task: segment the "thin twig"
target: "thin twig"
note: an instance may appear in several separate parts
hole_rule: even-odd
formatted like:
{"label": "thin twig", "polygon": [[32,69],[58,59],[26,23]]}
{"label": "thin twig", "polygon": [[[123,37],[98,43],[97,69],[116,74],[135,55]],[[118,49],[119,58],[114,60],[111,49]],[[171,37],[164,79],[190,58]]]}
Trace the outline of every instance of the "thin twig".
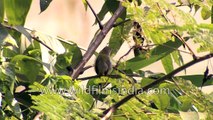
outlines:
{"label": "thin twig", "polygon": [[191,53],[183,50],[181,50],[177,48],[172,47],[167,45],[159,44],[150,44],[148,45],[142,46],[146,48],[147,47],[157,46],[157,45],[166,47],[170,49],[176,50],[180,52],[185,53],[191,55]]}
{"label": "thin twig", "polygon": [[55,51],[54,50],[44,43],[38,38],[40,37],[35,37],[31,36],[31,38],[35,40],[47,48],[51,51]]}
{"label": "thin twig", "polygon": [[197,59],[197,57],[193,51],[185,41],[177,32],[171,32],[171,34],[180,40],[181,40],[191,53],[194,59]]}
{"label": "thin twig", "polygon": [[113,15],[110,19],[105,25],[103,28],[92,41],[93,41],[87,50],[82,59],[78,64],[73,71],[73,74],[70,76],[74,79],[76,79],[79,75],[81,71],[81,70],[91,57],[97,48],[103,40],[109,31],[112,29],[115,22],[119,16],[123,13],[125,9],[122,5],[120,1],[120,3],[119,6]]}
{"label": "thin twig", "polygon": [[[195,54],[191,48],[190,47],[180,35],[178,32],[174,31],[170,33],[181,41],[183,42],[183,43],[188,49],[191,53],[194,59],[198,59],[197,58]],[[172,23],[163,12],[159,4],[160,3],[156,3],[159,10],[162,16],[163,18],[164,16],[164,18],[167,22],[171,24]]]}
{"label": "thin twig", "polygon": [[156,3],[158,8],[160,12],[162,17],[164,17],[164,18],[168,23],[172,23],[171,22],[167,17],[168,16],[164,15],[163,11],[162,11],[160,6],[158,2]]}
{"label": "thin twig", "polygon": [[[67,40],[60,37],[58,37],[52,36],[46,33],[42,33],[44,32],[41,33],[47,36],[51,36],[51,38],[56,39],[63,43],[65,43],[71,45],[75,45],[76,43],[72,41]],[[40,31],[29,29],[31,28],[24,27],[25,29],[31,32],[40,32]],[[78,45],[79,49],[83,51],[85,51],[87,50],[82,47]]]}
{"label": "thin twig", "polygon": [[131,19],[127,19],[125,20],[114,24],[113,27],[116,27],[125,23],[131,21]]}
{"label": "thin twig", "polygon": [[100,29],[102,30],[103,28],[103,26],[99,18],[90,4],[87,0],[85,0],[87,4],[91,10],[96,19],[96,20],[98,23]]}
{"label": "thin twig", "polygon": [[[41,44],[47,48],[51,51],[55,51],[54,50],[41,41],[38,37],[35,37],[30,34],[29,35],[31,36],[28,36],[32,39],[33,39]],[[0,24],[3,26],[9,29],[15,30],[16,31],[20,33],[22,33],[15,28],[15,27],[7,25],[8,24]],[[25,29],[26,29],[26,28],[25,27]]]}
{"label": "thin twig", "polygon": [[190,62],[174,70],[168,74],[151,83],[152,84],[149,84],[137,90],[131,94],[125,97],[121,100],[103,112],[103,115],[102,120],[106,120],[109,119],[109,118],[114,111],[116,111],[116,109],[122,105],[135,96],[136,96],[136,95],[148,90],[150,88],[172,77],[176,74],[185,69],[195,64],[210,58],[213,57],[213,53],[211,53],[209,54],[198,58],[193,60]]}
{"label": "thin twig", "polygon": [[128,53],[126,53],[122,56],[120,57],[116,64],[114,68],[117,68],[121,60],[122,59],[130,53],[133,48],[135,48],[135,46],[131,47],[127,52]]}

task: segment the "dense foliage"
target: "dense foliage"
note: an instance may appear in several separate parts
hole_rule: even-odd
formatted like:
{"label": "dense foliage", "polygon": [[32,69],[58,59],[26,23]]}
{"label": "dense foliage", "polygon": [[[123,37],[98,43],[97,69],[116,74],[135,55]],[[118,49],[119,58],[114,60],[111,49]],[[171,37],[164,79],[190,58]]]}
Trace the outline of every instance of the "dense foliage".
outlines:
{"label": "dense foliage", "polygon": [[[116,62],[112,75],[99,77],[95,76],[89,77],[86,85],[82,84],[82,79],[78,78],[72,79],[71,75],[73,71],[82,59],[84,57],[82,53],[85,49],[79,47],[77,43],[50,36],[24,27],[25,19],[30,8],[32,0],[0,0],[0,103],[0,119],[32,119],[36,117],[43,119],[99,119],[104,116],[103,111],[122,100],[126,96],[134,94],[135,91],[148,85],[176,70],[174,64],[181,66],[186,65],[180,52],[185,52],[189,54],[194,58],[195,64],[199,57],[190,48],[186,41],[194,41],[194,43],[199,44],[198,52],[206,52],[210,53],[208,57],[212,57],[213,49],[213,2],[210,0],[191,0],[188,2],[181,2],[171,3],[165,0],[124,0],[120,2],[116,0],[105,0],[101,10],[97,15],[101,22],[108,12],[113,16],[120,3],[125,7],[125,11],[116,20],[113,26],[111,36],[109,40],[109,46],[112,50],[111,59],[115,56],[124,43],[128,43],[130,48],[122,53],[124,56],[128,56],[130,52],[134,51],[134,57],[128,59],[112,60]],[[187,119],[195,120],[202,119],[213,119],[213,93],[207,95],[201,92],[201,87],[213,84],[213,75],[208,71],[213,68],[212,64],[206,64],[206,72],[198,74],[178,76],[174,75],[168,77],[162,82],[153,86],[137,95],[133,95],[133,98],[122,103],[110,116],[111,119],[145,119],[149,120],[174,119],[172,120]],[[161,61],[166,73],[154,73],[151,69],[143,72],[143,68],[156,62]],[[200,12],[203,19],[212,19],[211,23],[197,23],[197,19],[192,16],[191,11]],[[51,4],[51,0],[40,0],[41,15]],[[182,6],[187,6],[192,10],[185,12],[178,8]],[[96,42],[96,35],[102,30],[98,30],[91,44]],[[185,46],[185,50],[179,50],[180,46]],[[86,69],[82,70],[81,74],[88,72]],[[83,0],[86,9],[87,7],[87,1]],[[100,88],[100,84],[105,84],[105,87]],[[95,23],[99,23],[97,19]],[[85,50],[90,52],[90,49]]]}

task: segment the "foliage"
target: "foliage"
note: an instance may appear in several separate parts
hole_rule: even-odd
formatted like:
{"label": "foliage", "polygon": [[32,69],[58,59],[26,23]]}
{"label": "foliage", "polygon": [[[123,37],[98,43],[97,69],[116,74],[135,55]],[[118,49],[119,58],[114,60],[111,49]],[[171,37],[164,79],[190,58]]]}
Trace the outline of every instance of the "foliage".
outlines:
{"label": "foliage", "polygon": [[[135,0],[123,1],[122,5],[127,9],[116,21],[117,26],[113,27],[112,33],[109,42],[109,47],[112,48],[112,57],[116,55],[124,43],[128,43],[137,54],[129,59],[117,62],[117,70],[115,69],[111,74],[119,77],[102,76],[89,78],[85,86],[80,79],[72,79],[69,75],[83,58],[82,51],[78,44],[71,41],[67,41],[60,38],[56,38],[39,32],[24,28],[23,26],[32,1],[30,0],[0,0],[0,94],[0,119],[33,119],[41,112],[41,119],[99,119],[102,115],[103,110],[116,103],[129,94],[134,94],[135,91],[155,81],[165,75],[171,72],[176,68],[174,64],[180,66],[184,65],[184,58],[178,49],[182,46],[187,47],[187,41],[192,41],[200,46],[197,50],[199,52],[213,52],[213,28],[212,23],[204,23],[198,24],[195,18],[188,13],[181,10],[180,7],[185,5],[195,10],[195,14],[200,9],[201,17],[205,20],[210,18],[213,19],[212,2],[211,0],[202,1],[198,0],[191,0],[187,4],[180,1],[173,5],[164,0]],[[201,92],[199,87],[211,85],[213,84],[213,80],[211,72],[205,75],[201,73],[198,75],[194,74],[190,75],[174,76],[159,84],[152,87],[131,99],[127,101],[112,114],[111,119],[172,119],[176,120],[189,118],[190,119],[213,119],[213,93],[208,95]],[[113,16],[119,4],[119,1],[113,0],[105,0],[101,10],[97,15],[102,21],[109,11]],[[142,71],[143,68],[152,64],[160,60],[165,70],[165,73],[153,73],[151,69],[148,71]],[[52,0],[40,0],[41,15],[51,4]],[[128,74],[137,74],[137,79]],[[82,0],[86,9],[87,7],[86,1]],[[133,26],[135,22],[140,26]],[[204,76],[207,81],[203,82]],[[129,50],[122,52],[125,54]],[[87,71],[82,70],[82,74]]]}

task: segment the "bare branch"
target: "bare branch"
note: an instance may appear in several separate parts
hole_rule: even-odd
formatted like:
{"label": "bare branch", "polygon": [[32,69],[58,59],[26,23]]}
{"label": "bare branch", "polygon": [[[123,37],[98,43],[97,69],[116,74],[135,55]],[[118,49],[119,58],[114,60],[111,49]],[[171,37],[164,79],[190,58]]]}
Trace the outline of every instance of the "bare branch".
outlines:
{"label": "bare branch", "polygon": [[114,24],[118,17],[122,14],[125,9],[121,4],[122,3],[120,3],[118,8],[110,19],[103,28],[97,35],[94,39],[93,41],[94,41],[89,47],[85,54],[84,54],[83,58],[75,68],[72,75],[70,76],[74,79],[76,79],[79,75],[81,71],[81,70],[91,57],[97,48],[103,40],[107,34],[112,28]]}
{"label": "bare branch", "polygon": [[190,62],[178,68],[166,75],[153,82],[152,83],[145,86],[137,90],[131,94],[125,97],[121,100],[103,112],[103,117],[101,118],[105,120],[108,119],[115,110],[122,105],[135,96],[143,92],[148,90],[150,88],[166,80],[166,79],[170,79],[172,77],[176,74],[185,69],[195,64],[210,58],[213,57],[213,53],[211,53],[209,54],[198,58],[193,60]]}

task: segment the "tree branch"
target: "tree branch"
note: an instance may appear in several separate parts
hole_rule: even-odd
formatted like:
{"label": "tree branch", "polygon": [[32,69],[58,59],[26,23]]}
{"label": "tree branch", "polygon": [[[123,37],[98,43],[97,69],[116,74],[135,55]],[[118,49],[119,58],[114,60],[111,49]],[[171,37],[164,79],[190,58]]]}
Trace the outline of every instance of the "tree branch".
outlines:
{"label": "tree branch", "polygon": [[[78,78],[75,80],[81,80],[82,81],[91,79],[95,78],[99,78],[101,76],[95,75],[94,76],[90,76],[82,78]],[[114,78],[122,78],[122,76],[118,75],[108,75],[105,77]],[[142,77],[140,75],[136,74],[125,74],[126,76],[131,77]]]}
{"label": "tree branch", "polygon": [[103,40],[109,31],[110,31],[118,17],[122,14],[125,9],[121,4],[121,1],[118,8],[110,19],[103,28],[94,39],[93,42],[94,40],[93,44],[92,42],[88,49],[84,55],[82,59],[79,63],[75,68],[72,75],[70,76],[74,79],[75,79],[80,75],[78,74],[82,71],[81,70],[87,62],[91,57],[97,48]]}
{"label": "tree branch", "polygon": [[210,58],[213,57],[213,53],[211,53],[209,54],[198,58],[193,60],[190,62],[178,68],[166,75],[158,79],[150,84],[149,84],[145,86],[140,89],[137,90],[131,94],[125,97],[121,100],[103,112],[103,115],[102,120],[104,120],[108,119],[115,110],[122,105],[135,96],[143,92],[148,90],[150,88],[172,77],[176,74],[185,69],[195,64]]}

